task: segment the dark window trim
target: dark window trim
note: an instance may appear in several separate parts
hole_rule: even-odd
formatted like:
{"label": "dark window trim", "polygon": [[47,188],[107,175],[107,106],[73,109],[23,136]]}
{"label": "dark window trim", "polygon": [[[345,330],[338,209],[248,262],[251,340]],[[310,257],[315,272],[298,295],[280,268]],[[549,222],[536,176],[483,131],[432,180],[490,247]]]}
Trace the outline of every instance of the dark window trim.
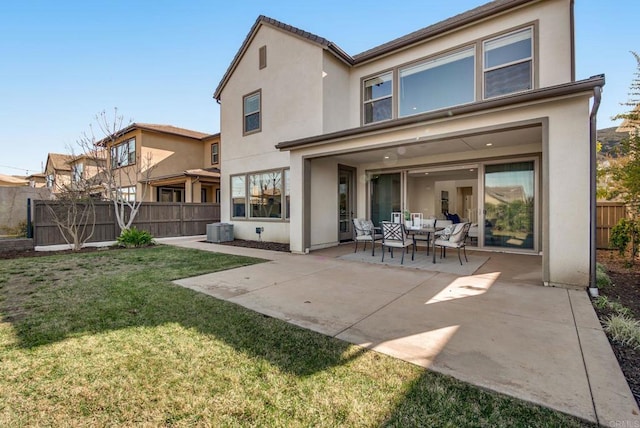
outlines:
{"label": "dark window trim", "polygon": [[[119,143],[112,145],[109,152],[111,169],[117,169],[135,165],[137,161],[137,153],[136,136],[127,139]],[[115,164],[114,158],[113,154],[115,149],[117,155],[117,148],[125,145],[129,146],[132,141],[134,145],[133,158],[132,163],[130,157],[131,156],[130,147],[127,148],[128,157],[126,165]]]}
{"label": "dark window trim", "polygon": [[[262,128],[262,90],[258,89],[247,94],[242,97],[242,120],[243,136],[245,136],[261,132]],[[255,94],[259,95],[259,108],[258,113],[259,121],[259,125],[257,129],[248,131],[246,129],[246,119],[247,115],[245,111],[245,100],[249,97],[257,95]],[[254,112],[250,114],[255,114]]]}
{"label": "dark window trim", "polygon": [[[484,95],[484,42],[532,27],[532,87],[529,91],[539,88],[538,74],[539,66],[538,42],[539,20],[534,20],[511,28],[469,41],[465,43],[416,59],[364,76],[360,80],[360,126],[365,127],[382,123],[400,118],[399,113],[399,74],[400,70],[407,67],[449,55],[456,52],[475,46],[474,56],[476,60],[474,85],[476,89],[473,103],[485,100]],[[387,73],[392,71],[392,118],[375,122],[365,123],[364,94],[364,81]],[[458,107],[467,104],[462,104],[450,107]]]}
{"label": "dark window trim", "polygon": [[[230,218],[235,221],[253,221],[282,222],[287,223],[291,220],[287,215],[287,208],[286,199],[287,193],[285,175],[285,171],[290,171],[290,167],[282,167],[280,168],[273,168],[242,173],[234,174],[230,175],[229,185],[230,187]],[[282,208],[280,218],[268,217],[250,217],[250,210],[249,181],[249,176],[257,174],[269,173],[270,172],[280,172],[281,176],[281,200]],[[244,184],[245,216],[234,216],[233,191],[233,177],[244,177]]]}
{"label": "dark window trim", "polygon": [[[480,53],[479,63],[480,63],[478,76],[480,83],[480,98],[477,100],[489,100],[497,97],[485,97],[485,51],[484,46],[486,42],[527,29],[531,28],[531,41],[532,45],[531,60],[531,85],[530,89],[507,94],[505,95],[528,92],[539,88],[538,74],[539,66],[539,61],[538,48],[539,44],[538,37],[538,21],[536,20],[491,35],[483,38],[479,42],[479,55]],[[527,60],[512,63],[511,65],[526,62]],[[493,67],[489,71],[498,69],[502,67]]]}

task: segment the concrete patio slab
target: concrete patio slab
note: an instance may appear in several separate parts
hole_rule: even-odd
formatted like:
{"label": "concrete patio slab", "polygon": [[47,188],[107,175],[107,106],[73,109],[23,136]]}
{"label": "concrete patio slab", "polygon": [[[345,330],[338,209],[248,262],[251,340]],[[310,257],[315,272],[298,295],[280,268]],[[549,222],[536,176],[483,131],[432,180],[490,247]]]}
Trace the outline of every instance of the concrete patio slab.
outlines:
{"label": "concrete patio slab", "polygon": [[197,238],[183,238],[169,243],[198,249],[267,258],[272,262],[181,280],[176,283],[240,304],[256,311],[408,361],[480,386],[553,408],[607,426],[640,426],[640,413],[585,291],[542,287],[540,257],[483,253],[491,258],[472,275],[464,276],[343,261],[335,258],[354,249],[348,246],[332,248],[307,255],[296,255],[197,242]]}

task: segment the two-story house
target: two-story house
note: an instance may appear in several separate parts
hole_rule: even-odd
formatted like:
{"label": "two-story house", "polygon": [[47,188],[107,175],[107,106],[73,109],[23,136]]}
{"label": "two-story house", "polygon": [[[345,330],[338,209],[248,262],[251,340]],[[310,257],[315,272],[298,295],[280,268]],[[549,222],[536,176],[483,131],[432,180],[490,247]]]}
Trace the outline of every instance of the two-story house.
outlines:
{"label": "two-story house", "polygon": [[220,134],[211,135],[168,125],[133,123],[120,131],[111,138],[102,139],[99,144],[105,147],[107,165],[114,180],[113,185],[120,196],[129,200],[138,200],[156,202],[217,202],[219,198],[220,178]]}
{"label": "two-story house", "polygon": [[334,245],[351,238],[351,217],[369,217],[376,223],[390,218],[392,212],[406,210],[436,217],[453,211],[479,225],[477,247],[482,250],[542,254],[542,279],[549,285],[585,286],[589,281],[594,255],[591,243],[593,186],[590,175],[597,109],[604,76],[575,80],[574,16],[572,0],[497,0],[353,56],[326,39],[260,15],[213,93],[221,108],[221,133],[224,137],[221,220],[234,223],[235,237],[254,240],[256,227],[263,227],[262,239],[289,243],[292,251],[301,253]]}
{"label": "two-story house", "polygon": [[46,186],[54,195],[64,190],[71,182],[71,170],[70,161],[74,158],[71,155],[54,153],[48,153],[44,174]]}

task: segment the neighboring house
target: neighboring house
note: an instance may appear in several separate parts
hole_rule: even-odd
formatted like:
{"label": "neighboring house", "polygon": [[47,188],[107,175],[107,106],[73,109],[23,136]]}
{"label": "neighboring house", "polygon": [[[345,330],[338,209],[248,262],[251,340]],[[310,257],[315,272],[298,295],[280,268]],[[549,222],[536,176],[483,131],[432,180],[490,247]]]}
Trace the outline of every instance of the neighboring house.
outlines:
{"label": "neighboring house", "polygon": [[105,147],[107,155],[107,165],[117,178],[118,191],[122,197],[132,200],[140,200],[156,202],[216,202],[216,196],[219,192],[219,163],[213,163],[212,146],[218,153],[214,161],[219,162],[220,135],[212,135],[167,125],[134,123],[117,133],[114,139],[103,139],[99,144]]}
{"label": "neighboring house", "polygon": [[[351,238],[351,217],[369,217],[376,223],[390,219],[392,211],[422,212],[425,217],[442,216],[443,206],[479,224],[478,247],[484,250],[542,254],[542,278],[549,285],[586,286],[591,272],[590,209],[593,190],[590,185],[591,147],[595,147],[595,117],[604,76],[575,80],[573,0],[497,0],[353,56],[328,40],[263,16],[257,19],[215,91],[214,97],[221,105],[221,133],[224,137],[221,220],[233,223],[236,238],[256,239],[256,227],[263,227],[262,239],[290,243],[291,251],[300,253],[334,245]],[[498,229],[485,219],[488,198],[495,202],[491,208],[502,226]],[[518,189],[518,198],[493,198],[497,189]]]}
{"label": "neighboring house", "polygon": [[69,163],[71,170],[71,180],[69,188],[88,192],[92,197],[101,198],[105,197],[105,190],[103,184],[104,180],[104,176],[103,172],[106,165],[106,150],[98,150],[90,153],[73,156]]}
{"label": "neighboring house", "polygon": [[52,153],[49,153],[47,159],[44,173],[46,186],[54,195],[59,193],[64,190],[65,186],[69,185],[71,181],[71,169],[70,162],[74,159],[72,155]]}
{"label": "neighboring house", "polygon": [[44,173],[37,173],[27,176],[26,178],[29,182],[30,187],[37,188],[46,187],[46,177]]}

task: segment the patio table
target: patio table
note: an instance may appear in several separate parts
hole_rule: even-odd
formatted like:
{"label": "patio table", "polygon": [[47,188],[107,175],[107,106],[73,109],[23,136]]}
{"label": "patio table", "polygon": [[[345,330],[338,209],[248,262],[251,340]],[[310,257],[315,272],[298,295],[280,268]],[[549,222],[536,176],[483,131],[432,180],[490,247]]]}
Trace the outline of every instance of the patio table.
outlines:
{"label": "patio table", "polygon": [[[434,234],[431,244],[433,248],[433,263],[436,263],[435,256],[435,233],[444,229],[444,227],[438,226],[428,226],[424,227],[405,227],[407,233],[412,235],[414,245],[415,247],[415,234],[426,234],[428,241],[432,233]],[[427,246],[427,257],[429,254],[429,246]]]}

